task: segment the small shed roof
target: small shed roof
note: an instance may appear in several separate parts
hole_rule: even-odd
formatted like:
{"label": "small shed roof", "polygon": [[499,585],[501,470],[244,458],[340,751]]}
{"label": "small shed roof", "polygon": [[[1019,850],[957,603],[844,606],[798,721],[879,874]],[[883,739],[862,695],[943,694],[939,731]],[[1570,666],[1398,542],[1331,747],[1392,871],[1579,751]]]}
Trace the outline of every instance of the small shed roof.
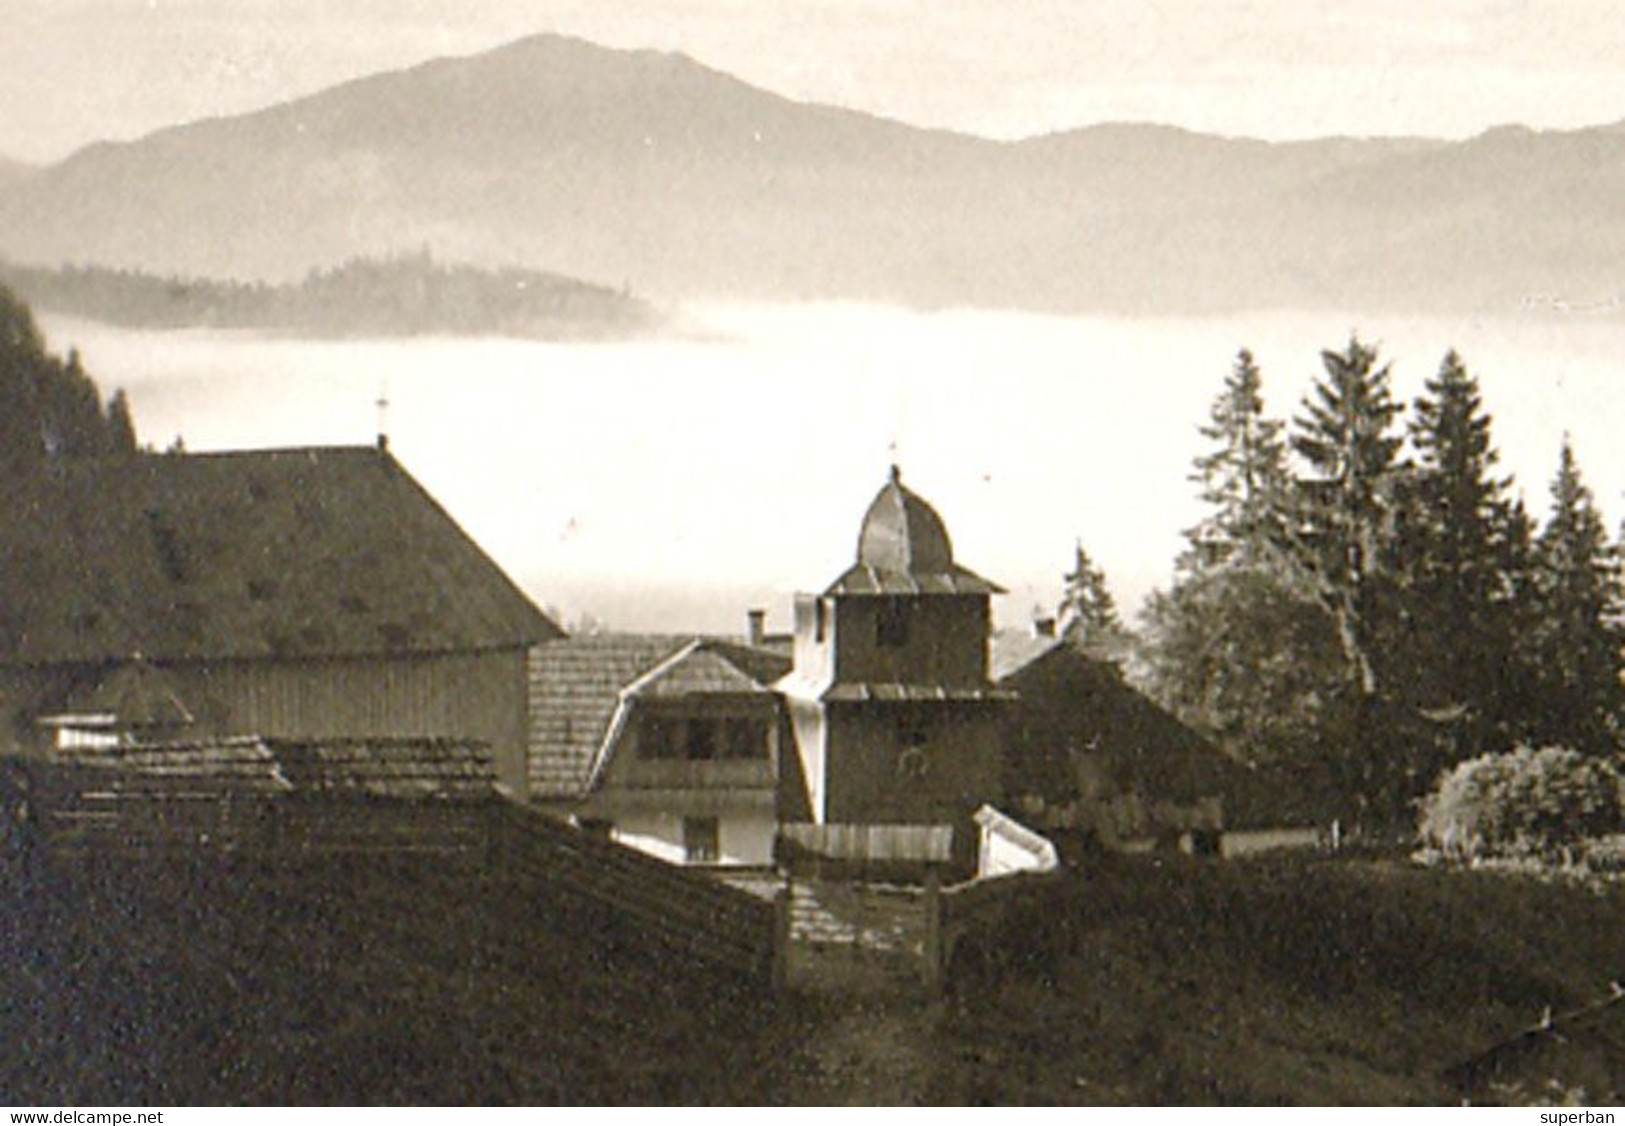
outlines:
{"label": "small shed roof", "polygon": [[317,740],[275,739],[266,741],[297,791],[337,796],[403,799],[424,798],[480,798],[494,795],[496,780],[489,748],[479,741],[434,737],[367,737]]}
{"label": "small shed roof", "polygon": [[49,764],[100,771],[176,782],[209,782],[217,788],[246,796],[277,796],[291,792],[293,787],[268,743],[258,737],[250,736],[185,742],[66,748],[51,753]]}
{"label": "small shed roof", "polygon": [[108,772],[108,776],[160,780],[175,784],[209,782],[212,791],[249,796],[278,796],[290,794],[401,799],[431,799],[484,797],[495,795],[495,774],[488,748],[476,741],[433,737],[295,739],[249,736],[166,743],[139,743],[97,748],[73,748],[52,753],[49,764]]}
{"label": "small shed roof", "polygon": [[129,661],[120,662],[81,681],[46,707],[51,713],[38,721],[46,725],[65,725],[90,717],[103,718],[109,727],[133,731],[186,727],[193,722],[194,716],[177,694],[169,676],[137,654]]}

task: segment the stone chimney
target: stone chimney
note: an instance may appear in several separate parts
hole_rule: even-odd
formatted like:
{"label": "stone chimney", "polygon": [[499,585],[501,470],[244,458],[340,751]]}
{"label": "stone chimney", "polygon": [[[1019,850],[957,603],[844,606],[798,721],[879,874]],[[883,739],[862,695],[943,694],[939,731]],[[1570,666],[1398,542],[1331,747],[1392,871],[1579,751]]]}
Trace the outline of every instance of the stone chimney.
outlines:
{"label": "stone chimney", "polygon": [[1034,616],[1031,623],[1032,635],[1036,638],[1055,638],[1057,629],[1057,623],[1054,616]]}
{"label": "stone chimney", "polygon": [[747,642],[754,647],[764,646],[766,637],[765,624],[766,610],[758,608],[752,608],[747,611]]}

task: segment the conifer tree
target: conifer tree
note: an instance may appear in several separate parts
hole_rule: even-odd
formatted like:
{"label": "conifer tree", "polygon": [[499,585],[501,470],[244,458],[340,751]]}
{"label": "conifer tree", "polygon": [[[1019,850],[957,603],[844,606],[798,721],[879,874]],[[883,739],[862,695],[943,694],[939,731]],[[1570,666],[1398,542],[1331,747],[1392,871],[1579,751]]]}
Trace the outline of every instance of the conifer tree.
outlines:
{"label": "conifer tree", "polygon": [[1296,483],[1293,521],[1288,533],[1294,556],[1314,590],[1336,622],[1353,688],[1362,697],[1375,697],[1380,683],[1376,653],[1392,556],[1394,500],[1402,441],[1394,426],[1401,409],[1392,397],[1389,366],[1377,367],[1377,351],[1352,337],[1343,352],[1323,351],[1324,374],[1303,402],[1304,413],[1296,419],[1290,444],[1310,472]]}
{"label": "conifer tree", "polygon": [[1265,416],[1261,374],[1251,352],[1242,348],[1198,432],[1211,444],[1209,452],[1195,459],[1191,477],[1209,511],[1204,520],[1186,533],[1191,546],[1179,561],[1173,589],[1153,595],[1143,611],[1134,672],[1141,688],[1240,758],[1255,763],[1289,763],[1312,744],[1318,701],[1337,683],[1338,653],[1335,634],[1323,609],[1308,597],[1282,548],[1289,522],[1292,486],[1283,424]]}
{"label": "conifer tree", "polygon": [[95,383],[84,370],[77,352],[72,350],[65,362],[49,352],[27,305],[0,286],[0,478],[33,473],[53,459],[103,456],[111,450],[118,435],[103,409]]}
{"label": "conifer tree", "polygon": [[1261,374],[1250,351],[1243,347],[1210,410],[1210,421],[1199,429],[1202,436],[1214,444],[1212,451],[1195,459],[1191,479],[1200,486],[1200,496],[1211,512],[1202,522],[1186,533],[1192,548],[1181,561],[1181,570],[1192,574],[1239,558],[1256,564],[1269,546],[1279,541],[1282,512],[1290,483],[1282,422],[1265,417]]}
{"label": "conifer tree", "polygon": [[1599,755],[1617,750],[1622,700],[1621,647],[1625,640],[1619,621],[1622,601],[1620,561],[1580,470],[1570,442],[1565,436],[1552,488],[1552,509],[1534,547],[1534,583],[1539,612],[1531,643],[1534,670],[1539,679],[1541,708],[1535,720],[1539,740]]}
{"label": "conifer tree", "polygon": [[1119,617],[1103,571],[1095,565],[1080,541],[1076,542],[1073,569],[1064,576],[1065,586],[1062,601],[1058,609],[1058,619],[1063,636],[1080,644],[1123,634],[1123,625]]}
{"label": "conifer tree", "polygon": [[1486,745],[1494,730],[1505,734],[1510,721],[1503,708],[1516,676],[1517,624],[1515,600],[1521,585],[1518,541],[1526,534],[1507,495],[1510,480],[1494,475],[1498,457],[1491,435],[1492,417],[1484,411],[1479,384],[1452,349],[1415,402],[1410,430],[1417,463],[1407,482],[1403,538],[1406,597],[1412,660],[1408,695],[1420,708],[1460,712],[1456,725],[1462,734],[1455,758],[1498,748]]}
{"label": "conifer tree", "polygon": [[114,392],[108,403],[107,418],[109,452],[116,456],[135,454],[139,449],[129,401],[125,391],[121,388]]}

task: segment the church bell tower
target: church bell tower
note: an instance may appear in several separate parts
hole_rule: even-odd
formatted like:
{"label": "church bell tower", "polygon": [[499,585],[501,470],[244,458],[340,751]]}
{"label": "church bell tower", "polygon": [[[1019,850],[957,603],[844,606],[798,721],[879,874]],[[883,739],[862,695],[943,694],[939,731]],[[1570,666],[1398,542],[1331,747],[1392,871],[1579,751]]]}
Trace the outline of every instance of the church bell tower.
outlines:
{"label": "church bell tower", "polygon": [[780,685],[789,703],[813,820],[826,823],[960,824],[982,803],[999,801],[1001,714],[1008,695],[992,687],[987,673],[992,596],[1003,589],[956,563],[946,527],[932,506],[905,486],[895,465],[863,517],[854,564],[821,593],[796,596],[794,669]]}

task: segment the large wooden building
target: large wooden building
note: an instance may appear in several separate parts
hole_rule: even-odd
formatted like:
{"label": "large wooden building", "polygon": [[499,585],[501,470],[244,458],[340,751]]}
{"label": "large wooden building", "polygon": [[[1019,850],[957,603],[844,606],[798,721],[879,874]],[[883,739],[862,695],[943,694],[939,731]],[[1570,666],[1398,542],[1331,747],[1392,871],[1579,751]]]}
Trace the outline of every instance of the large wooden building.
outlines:
{"label": "large wooden building", "polygon": [[361,447],[146,456],[116,463],[62,464],[33,480],[10,483],[0,505],[0,751],[38,751],[75,733],[161,729],[166,737],[195,739],[248,734],[275,738],[440,737],[475,740],[490,746],[500,781],[518,792],[526,785],[527,659],[532,646],[562,635],[384,448]]}

